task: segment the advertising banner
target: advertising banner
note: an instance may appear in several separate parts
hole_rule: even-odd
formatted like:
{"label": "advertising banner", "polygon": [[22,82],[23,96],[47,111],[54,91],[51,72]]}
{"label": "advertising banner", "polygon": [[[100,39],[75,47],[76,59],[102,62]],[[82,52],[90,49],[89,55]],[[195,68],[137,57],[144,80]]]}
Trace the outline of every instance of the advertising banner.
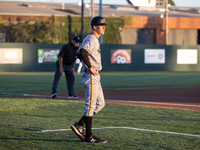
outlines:
{"label": "advertising banner", "polygon": [[23,62],[23,49],[21,48],[0,48],[0,64],[22,64]]}
{"label": "advertising banner", "polygon": [[131,49],[111,49],[111,64],[131,64]]}
{"label": "advertising banner", "polygon": [[55,63],[58,59],[58,55],[60,51],[59,49],[55,50],[49,49],[38,49],[38,63]]}
{"label": "advertising banner", "polygon": [[144,52],[144,63],[147,64],[164,64],[165,62],[165,49],[145,49]]}
{"label": "advertising banner", "polygon": [[197,50],[195,49],[178,49],[177,52],[177,64],[197,64]]}

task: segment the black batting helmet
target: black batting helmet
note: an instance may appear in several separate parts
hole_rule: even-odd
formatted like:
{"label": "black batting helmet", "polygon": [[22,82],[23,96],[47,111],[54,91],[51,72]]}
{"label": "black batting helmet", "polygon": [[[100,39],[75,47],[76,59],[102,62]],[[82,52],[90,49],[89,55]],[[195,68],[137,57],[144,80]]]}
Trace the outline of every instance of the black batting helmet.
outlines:
{"label": "black batting helmet", "polygon": [[104,18],[100,16],[95,16],[97,17],[93,17],[91,21],[91,26],[95,26],[94,25],[96,26],[101,25],[109,25],[107,24],[106,23]]}

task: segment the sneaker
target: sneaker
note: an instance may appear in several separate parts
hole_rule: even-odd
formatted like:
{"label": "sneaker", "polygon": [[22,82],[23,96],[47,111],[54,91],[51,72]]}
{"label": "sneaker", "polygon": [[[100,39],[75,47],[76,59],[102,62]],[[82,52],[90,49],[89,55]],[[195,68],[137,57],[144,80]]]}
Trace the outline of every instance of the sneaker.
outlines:
{"label": "sneaker", "polygon": [[79,126],[78,123],[76,123],[72,125],[71,128],[72,130],[78,137],[82,142],[85,140],[84,129],[84,127],[83,126]]}
{"label": "sneaker", "polygon": [[87,142],[90,143],[107,143],[107,140],[105,140],[98,138],[93,135],[92,134],[90,138],[85,138],[84,142],[87,143]]}
{"label": "sneaker", "polygon": [[51,95],[52,100],[53,99],[56,98],[57,94],[58,93],[55,93]]}
{"label": "sneaker", "polygon": [[73,98],[75,99],[80,98],[78,96],[74,95]]}
{"label": "sneaker", "polygon": [[72,96],[68,96],[68,98],[73,98],[73,94]]}
{"label": "sneaker", "polygon": [[80,98],[78,96],[74,95],[70,96],[68,96],[68,98],[72,98],[75,99]]}

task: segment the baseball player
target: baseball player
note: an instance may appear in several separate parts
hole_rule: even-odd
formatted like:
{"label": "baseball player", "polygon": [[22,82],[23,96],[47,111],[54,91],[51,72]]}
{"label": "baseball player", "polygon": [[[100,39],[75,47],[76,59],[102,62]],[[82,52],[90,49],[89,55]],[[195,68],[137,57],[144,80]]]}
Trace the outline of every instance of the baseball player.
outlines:
{"label": "baseball player", "polygon": [[[78,50],[78,52],[80,55],[83,64],[82,73],[82,82],[85,88],[85,105],[84,109],[83,116],[78,123],[73,124],[71,127],[72,131],[84,142],[97,143],[107,143],[107,140],[105,140],[98,138],[93,135],[91,130],[92,128],[92,123],[93,115],[98,112],[105,106],[105,102],[103,92],[100,81],[100,72],[102,68],[100,48],[99,37],[104,34],[106,27],[105,19],[101,16],[97,16],[91,19],[91,21],[92,33],[86,36]],[[84,133],[84,125],[85,123],[86,132],[86,136]]]}

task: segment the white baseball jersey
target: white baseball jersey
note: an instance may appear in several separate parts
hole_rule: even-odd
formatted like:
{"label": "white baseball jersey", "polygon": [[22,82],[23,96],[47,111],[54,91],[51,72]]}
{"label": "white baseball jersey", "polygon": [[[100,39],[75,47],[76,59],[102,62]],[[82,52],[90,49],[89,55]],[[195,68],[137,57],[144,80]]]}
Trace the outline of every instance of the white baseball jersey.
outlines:
{"label": "white baseball jersey", "polygon": [[[98,70],[101,70],[102,68],[101,60],[100,45],[99,40],[92,34],[88,34],[90,35],[87,35],[83,41],[83,42],[79,48],[78,52],[81,49],[85,49],[89,54],[88,59],[89,57],[89,61],[92,67],[98,68]],[[88,69],[88,68],[83,61],[83,69]]]}

